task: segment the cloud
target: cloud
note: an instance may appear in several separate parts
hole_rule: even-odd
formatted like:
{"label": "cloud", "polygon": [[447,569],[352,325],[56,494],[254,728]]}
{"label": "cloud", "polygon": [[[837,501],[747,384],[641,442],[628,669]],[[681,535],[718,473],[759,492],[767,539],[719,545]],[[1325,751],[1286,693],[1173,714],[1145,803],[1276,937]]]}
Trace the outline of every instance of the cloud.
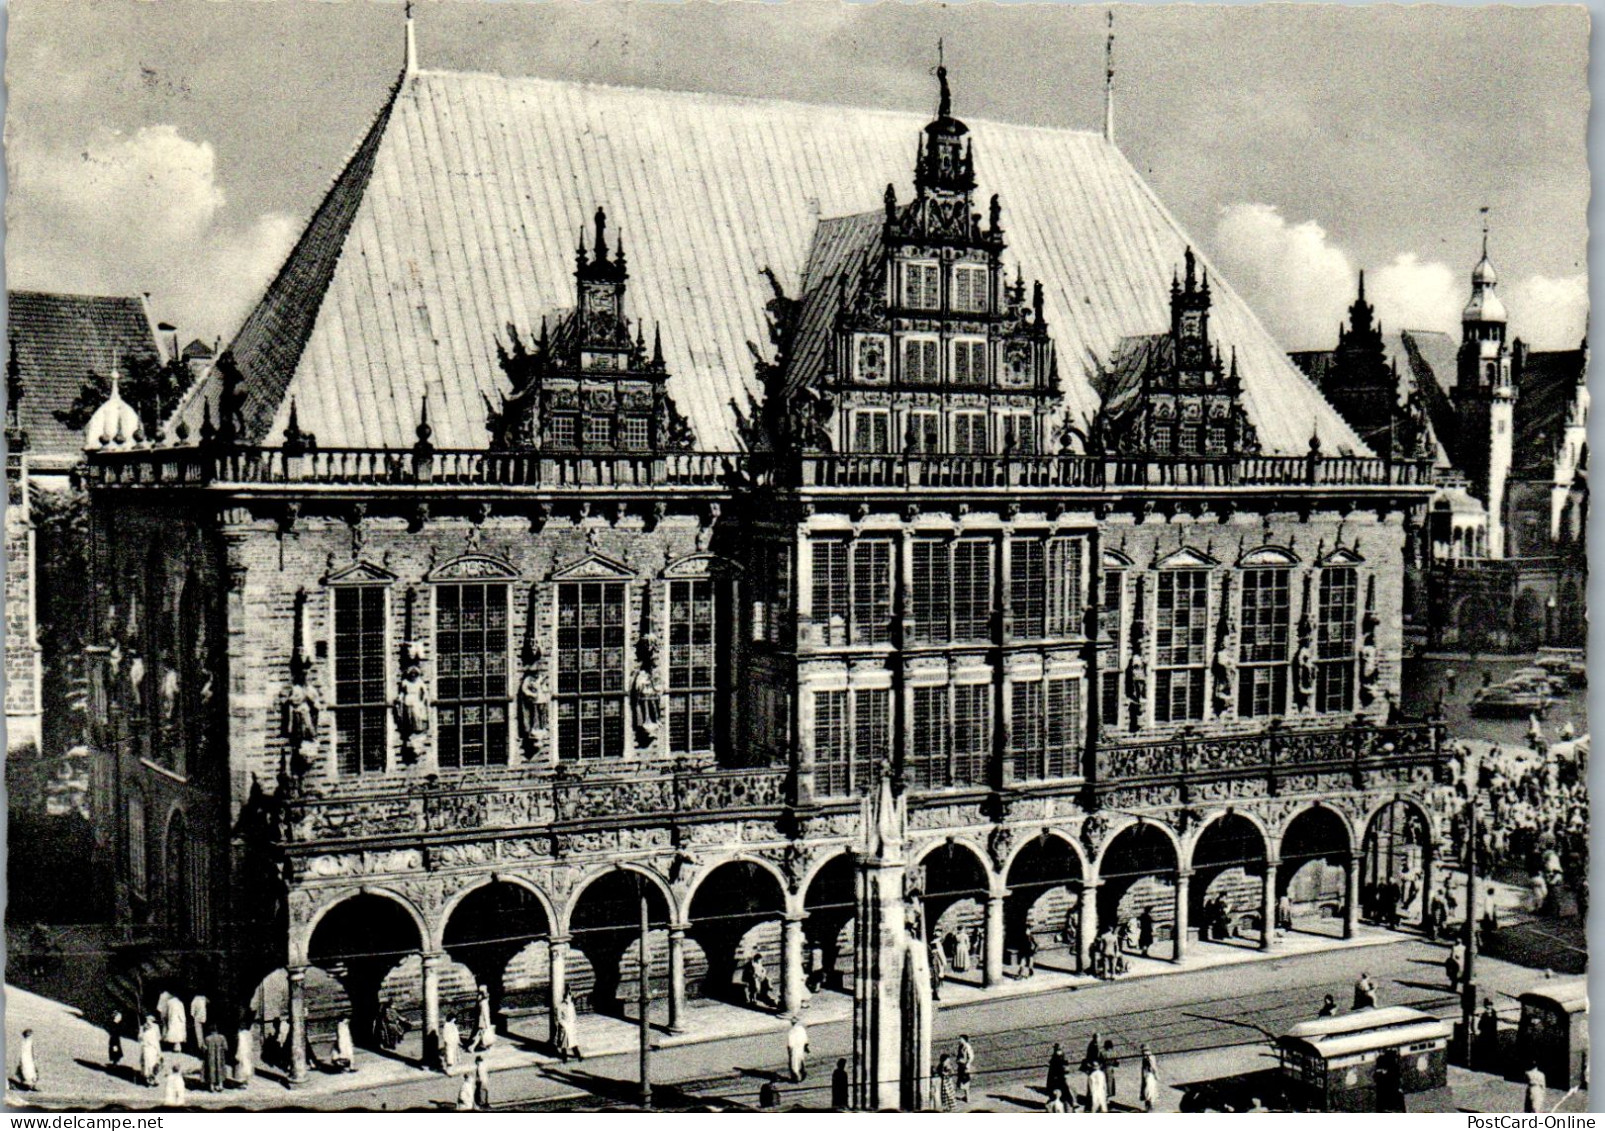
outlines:
{"label": "cloud", "polygon": [[1505,298],[1511,314],[1512,330],[1530,345],[1540,349],[1575,349],[1583,336],[1589,308],[1587,275],[1581,274],[1556,278],[1536,274],[1514,284]]}
{"label": "cloud", "polygon": [[1414,252],[1401,253],[1390,263],[1367,275],[1367,296],[1385,330],[1415,329],[1457,333],[1461,314],[1470,290],[1466,272],[1457,272],[1448,265],[1437,261],[1422,262]]}
{"label": "cloud", "polygon": [[1287,349],[1328,348],[1335,343],[1337,329],[1351,301],[1356,273],[1346,253],[1329,242],[1326,231],[1313,219],[1290,224],[1273,204],[1239,203],[1224,207],[1217,223],[1214,240],[1224,271],[1277,340]]}
{"label": "cloud", "polygon": [[7,250],[11,285],[55,290],[129,294],[150,291],[158,316],[178,325],[182,333],[207,337],[232,333],[292,244],[298,223],[279,212],[244,218],[232,217],[211,144],[187,139],[172,125],[153,125],[127,135],[104,132],[80,147],[15,145],[12,154]]}

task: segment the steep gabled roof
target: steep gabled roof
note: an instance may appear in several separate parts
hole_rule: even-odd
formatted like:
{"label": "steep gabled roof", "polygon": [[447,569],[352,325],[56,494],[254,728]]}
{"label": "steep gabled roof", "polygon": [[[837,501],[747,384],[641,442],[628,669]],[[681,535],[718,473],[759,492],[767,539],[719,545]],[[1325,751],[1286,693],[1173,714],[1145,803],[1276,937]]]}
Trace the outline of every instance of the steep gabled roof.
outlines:
{"label": "steep gabled roof", "polygon": [[858,293],[867,269],[877,262],[881,252],[884,210],[823,220],[819,223],[803,274],[802,299],[787,385],[790,390],[811,385],[829,368],[831,342],[843,287],[850,298]]}
{"label": "steep gabled roof", "polygon": [[[789,297],[800,296],[818,216],[855,216],[876,208],[889,181],[905,199],[910,193],[912,141],[927,121],[923,115],[426,70],[406,79],[350,162],[231,350],[244,382],[247,437],[276,442],[294,396],[301,425],[327,447],[412,444],[417,407],[427,391],[438,446],[485,446],[484,402],[506,391],[495,348],[509,322],[530,333],[541,312],[572,304],[572,249],[593,208],[605,204],[630,248],[632,310],[661,322],[672,395],[706,449],[738,447],[733,403],[758,394],[748,341],[767,347],[765,266],[773,269]],[[1011,261],[1042,282],[1071,418],[1085,425],[1098,406],[1091,378],[1126,335],[1155,332],[1169,325],[1168,284],[1189,240],[1119,151],[1099,134],[970,121],[981,194],[1000,193]],[[1214,338],[1238,351],[1247,409],[1269,451],[1304,452],[1313,425],[1328,451],[1365,450],[1214,269]]]}
{"label": "steep gabled roof", "polygon": [[21,427],[27,432],[30,455],[76,460],[82,451],[82,431],[67,428],[55,415],[70,408],[92,374],[106,375],[127,356],[161,358],[161,349],[142,299],[137,296],[93,296],[18,290],[8,292],[8,348],[14,356],[22,393],[18,406]]}
{"label": "steep gabled roof", "polygon": [[1548,474],[1553,471],[1556,448],[1562,437],[1585,363],[1584,350],[1577,349],[1558,351],[1530,351],[1521,358],[1517,399],[1514,407],[1513,472]]}

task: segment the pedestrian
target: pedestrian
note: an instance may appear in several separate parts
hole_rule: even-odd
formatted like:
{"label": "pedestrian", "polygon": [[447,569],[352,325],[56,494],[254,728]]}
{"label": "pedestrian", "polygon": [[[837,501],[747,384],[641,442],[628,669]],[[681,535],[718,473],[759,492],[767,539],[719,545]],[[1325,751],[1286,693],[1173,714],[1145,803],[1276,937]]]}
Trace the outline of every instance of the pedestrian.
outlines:
{"label": "pedestrian", "polygon": [[199,1053],[204,1053],[206,1035],[208,1031],[209,1009],[209,999],[202,993],[196,993],[191,1001],[189,1011],[195,1050]]}
{"label": "pedestrian", "polygon": [[490,1049],[496,1041],[488,987],[480,985],[477,992],[477,1003],[476,1028],[472,1044],[472,1048],[478,1051],[484,1051]]}
{"label": "pedestrian", "polygon": [[851,1109],[850,1094],[850,1079],[846,1058],[839,1058],[832,1074],[831,1089],[833,1110],[842,1111],[847,1111]]}
{"label": "pedestrian", "polygon": [[164,1090],[163,1107],[182,1107],[186,1105],[187,1097],[187,1085],[179,1065],[175,1063],[171,1067],[167,1076]]}
{"label": "pedestrian", "polygon": [[223,1091],[227,1081],[227,1040],[214,1028],[208,1030],[202,1041],[202,1056],[203,1080],[207,1090],[214,1093]]}
{"label": "pedestrian", "polygon": [[1087,1073],[1087,1111],[1091,1113],[1109,1113],[1109,1104],[1108,1081],[1101,1062],[1094,1061]]}
{"label": "pedestrian", "polygon": [[185,1044],[188,1034],[188,1022],[184,1002],[176,995],[169,995],[166,1002],[165,1028],[162,1041],[175,1053],[181,1051]]}
{"label": "pedestrian", "polygon": [[1068,1079],[1068,1063],[1060,1044],[1056,1042],[1052,1048],[1047,1066],[1046,1081],[1046,1090],[1050,1095],[1061,1094],[1067,1097],[1071,1095]]}
{"label": "pedestrian", "polygon": [[475,1111],[475,1080],[472,1073],[465,1073],[462,1077],[457,1096],[456,1107],[457,1111]]}
{"label": "pedestrian", "polygon": [[1547,1081],[1545,1073],[1533,1062],[1525,1074],[1526,1082],[1524,1112],[1530,1114],[1547,1113]]}
{"label": "pedestrian", "polygon": [[1453,989],[1458,988],[1465,958],[1465,949],[1463,944],[1457,940],[1450,948],[1444,962],[1444,968],[1449,987]]}
{"label": "pedestrian", "polygon": [[1478,1022],[1476,1059],[1478,1067],[1486,1069],[1495,1065],[1499,1058],[1500,1048],[1498,1016],[1491,998],[1486,998]]}
{"label": "pedestrian", "polygon": [[461,1052],[461,1041],[460,1030],[454,1016],[448,1015],[442,1026],[442,1061],[443,1071],[450,1073],[458,1066]]}
{"label": "pedestrian", "polygon": [[808,1032],[799,1015],[793,1015],[786,1039],[788,1066],[792,1082],[797,1083],[806,1079],[806,1068],[805,1059],[809,1049]]}
{"label": "pedestrian", "polygon": [[396,1009],[391,1001],[383,1001],[380,1006],[379,1011],[374,1023],[374,1036],[381,1049],[394,1052],[404,1038],[409,1027],[407,1022]]}
{"label": "pedestrian", "polygon": [[826,974],[822,944],[817,940],[813,940],[809,950],[809,971],[806,983],[806,987],[810,993],[817,993],[824,985]]}
{"label": "pedestrian", "polygon": [[966,1103],[970,1102],[970,1088],[975,1060],[974,1048],[967,1035],[960,1035],[956,1057],[956,1077],[957,1093],[960,1100]]}
{"label": "pedestrian", "polygon": [[1334,1016],[1337,1011],[1334,995],[1329,993],[1325,995],[1323,1003],[1318,1013],[1318,1018],[1322,1018]]}
{"label": "pedestrian", "polygon": [[1458,680],[1458,672],[1454,669],[1449,669],[1445,675],[1445,679],[1449,695],[1456,695]]}
{"label": "pedestrian", "polygon": [[1145,1043],[1141,1047],[1141,1073],[1139,1097],[1145,1112],[1153,1112],[1159,1097],[1159,1082],[1156,1058],[1149,1045]]}
{"label": "pedestrian", "polygon": [[577,1059],[584,1059],[578,1043],[577,1026],[577,1008],[572,990],[566,990],[564,998],[559,1007],[557,1041],[557,1053],[566,1062],[571,1056]]}
{"label": "pedestrian", "polygon": [[761,1110],[777,1110],[780,1105],[780,1091],[777,1084],[772,1080],[766,1080],[761,1085],[759,1091],[759,1106]]}
{"label": "pedestrian", "polygon": [[1090,1067],[1101,1059],[1102,1049],[1101,1035],[1095,1032],[1089,1042],[1082,1063],[1082,1072],[1090,1071]]}
{"label": "pedestrian", "polygon": [[37,1091],[40,1079],[35,1056],[32,1028],[22,1030],[18,1056],[16,1082],[18,1089],[28,1091]]}
{"label": "pedestrian", "polygon": [[161,1039],[161,1031],[155,1017],[148,1014],[140,1030],[140,1056],[141,1078],[147,1087],[156,1087],[159,1082],[159,1075],[162,1064]]}
{"label": "pedestrian", "polygon": [[482,1110],[489,1110],[491,1105],[489,1082],[489,1072],[484,1055],[480,1054],[475,1059],[473,1077],[475,1086],[474,1093],[474,1102],[477,1109]]}
{"label": "pedestrian", "polygon": [[1429,920],[1429,937],[1435,941],[1444,934],[1447,926],[1447,913],[1444,901],[1441,896],[1435,894],[1430,901]]}
{"label": "pedestrian", "polygon": [[124,1020],[122,1011],[114,1009],[106,1026],[107,1040],[107,1064],[112,1067],[120,1066],[123,1062],[124,1055],[122,1039],[122,1031]]}
{"label": "pedestrian", "polygon": [[1045,1111],[1051,1113],[1065,1113],[1067,1109],[1061,1093],[1055,1089],[1050,1095],[1045,1106]]}
{"label": "pedestrian", "polygon": [[1276,907],[1276,928],[1281,931],[1290,932],[1293,927],[1293,905],[1288,893],[1283,893],[1278,899]]}
{"label": "pedestrian", "polygon": [[356,1071],[354,1063],[354,1044],[352,1036],[349,1016],[341,1016],[336,1023],[334,1061],[335,1065],[342,1071],[348,1073]]}
{"label": "pedestrian", "polygon": [[933,1000],[941,1001],[941,985],[948,975],[948,965],[946,956],[938,940],[933,938],[928,944],[930,971],[930,980]]}
{"label": "pedestrian", "polygon": [[1034,976],[1035,971],[1034,962],[1037,947],[1032,934],[1028,929],[1024,935],[1019,950],[1019,966],[1018,975],[1022,978],[1028,978]]}
{"label": "pedestrian", "polygon": [[1377,1007],[1377,1001],[1375,985],[1369,977],[1368,973],[1362,972],[1354,987],[1354,1001],[1353,1008],[1357,1010]]}
{"label": "pedestrian", "polygon": [[949,1112],[953,1110],[955,1097],[953,1057],[944,1052],[940,1057],[934,1072],[933,1105],[939,1112]]}
{"label": "pedestrian", "polygon": [[256,1068],[256,1062],[253,1027],[248,1023],[241,1027],[237,1035],[235,1050],[235,1078],[239,1087],[247,1087],[254,1079]]}
{"label": "pedestrian", "polygon": [[1117,1096],[1117,1070],[1120,1064],[1114,1053],[1113,1040],[1105,1040],[1103,1044],[1100,1059],[1100,1064],[1104,1069],[1106,1077],[1108,1093],[1111,1100]]}

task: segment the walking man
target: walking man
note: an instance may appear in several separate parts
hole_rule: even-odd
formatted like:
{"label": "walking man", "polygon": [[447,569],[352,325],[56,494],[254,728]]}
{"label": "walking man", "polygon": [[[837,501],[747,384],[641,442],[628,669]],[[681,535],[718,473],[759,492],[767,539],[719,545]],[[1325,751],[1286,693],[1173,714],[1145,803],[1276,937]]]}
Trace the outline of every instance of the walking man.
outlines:
{"label": "walking man", "polygon": [[190,1019],[196,1053],[204,1053],[209,1013],[209,999],[202,993],[197,993],[192,999],[190,1005]]}
{"label": "walking man", "polygon": [[169,995],[166,1000],[165,1029],[162,1040],[175,1053],[181,1051],[187,1039],[188,1029],[186,1011],[183,1001],[176,995]]}
{"label": "walking man", "polygon": [[975,1059],[974,1049],[967,1035],[960,1035],[956,1057],[957,1069],[957,1090],[960,1101],[966,1103],[970,1102],[970,1087]]}
{"label": "walking man", "polygon": [[1047,1066],[1046,1089],[1050,1095],[1060,1094],[1067,1097],[1071,1095],[1068,1080],[1068,1064],[1060,1044],[1056,1042],[1053,1046]]}
{"label": "walking man", "polygon": [[793,1015],[792,1022],[786,1038],[788,1062],[791,1080],[795,1083],[806,1080],[806,1068],[805,1059],[809,1049],[808,1032],[799,1015]]}
{"label": "walking man", "polygon": [[850,1094],[850,1079],[846,1058],[839,1058],[832,1074],[831,1091],[833,1109],[840,1111],[847,1111],[851,1109]]}
{"label": "walking man", "polygon": [[1087,1075],[1087,1110],[1091,1113],[1108,1113],[1109,1107],[1108,1081],[1101,1061],[1093,1061]]}
{"label": "walking man", "polygon": [[122,1064],[124,1055],[122,1041],[123,1015],[121,1011],[113,1009],[106,1028],[107,1036],[107,1062],[109,1066],[118,1066]]}
{"label": "walking man", "polygon": [[1159,1095],[1159,1082],[1156,1059],[1149,1045],[1145,1043],[1141,1047],[1141,1076],[1139,1098],[1146,1113],[1154,1111]]}
{"label": "walking man", "polygon": [[491,1105],[488,1068],[483,1054],[476,1056],[473,1075],[475,1085],[474,1090],[474,1105],[479,1110],[489,1110]]}

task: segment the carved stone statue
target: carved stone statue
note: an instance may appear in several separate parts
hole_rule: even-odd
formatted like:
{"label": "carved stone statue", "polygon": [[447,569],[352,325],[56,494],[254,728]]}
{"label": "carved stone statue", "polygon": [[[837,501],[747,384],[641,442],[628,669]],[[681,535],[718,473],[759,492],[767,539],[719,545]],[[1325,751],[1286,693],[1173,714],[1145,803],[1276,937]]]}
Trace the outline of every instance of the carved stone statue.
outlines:
{"label": "carved stone statue", "polygon": [[163,726],[169,726],[176,722],[180,687],[179,675],[172,666],[164,663],[162,667],[158,690],[159,699],[160,719]]}
{"label": "carved stone statue", "polygon": [[544,655],[537,645],[526,662],[517,690],[517,712],[519,735],[526,760],[534,760],[539,756],[548,728],[548,704],[544,686]]}
{"label": "carved stone statue", "polygon": [[136,713],[142,710],[144,703],[144,692],[145,664],[143,658],[136,653],[130,656],[127,671],[129,704]]}
{"label": "carved stone statue", "polygon": [[1311,704],[1316,678],[1315,647],[1306,624],[1301,624],[1300,640],[1295,659],[1295,668],[1296,696],[1300,706]]}
{"label": "carved stone statue", "polygon": [[421,664],[421,657],[415,647],[408,646],[408,664],[393,702],[393,713],[402,743],[402,756],[407,765],[414,764],[424,753],[429,725],[430,699]]}
{"label": "carved stone statue", "polygon": [[1139,644],[1133,651],[1129,661],[1126,676],[1126,688],[1127,708],[1131,721],[1131,730],[1140,729],[1147,698],[1148,686],[1147,665],[1143,649]]}
{"label": "carved stone statue", "polygon": [[632,720],[638,742],[648,746],[655,740],[661,716],[661,696],[656,675],[658,652],[657,639],[649,633],[640,638],[637,648],[638,667],[631,684],[631,700]]}
{"label": "carved stone statue", "polygon": [[1234,712],[1236,705],[1237,654],[1235,641],[1228,635],[1222,639],[1214,657],[1212,665],[1214,711],[1218,717]]}
{"label": "carved stone statue", "polygon": [[292,681],[281,695],[280,706],[281,717],[280,728],[286,743],[290,771],[297,778],[305,774],[315,762],[319,742],[322,705],[322,696],[310,666],[302,662],[292,663]]}

